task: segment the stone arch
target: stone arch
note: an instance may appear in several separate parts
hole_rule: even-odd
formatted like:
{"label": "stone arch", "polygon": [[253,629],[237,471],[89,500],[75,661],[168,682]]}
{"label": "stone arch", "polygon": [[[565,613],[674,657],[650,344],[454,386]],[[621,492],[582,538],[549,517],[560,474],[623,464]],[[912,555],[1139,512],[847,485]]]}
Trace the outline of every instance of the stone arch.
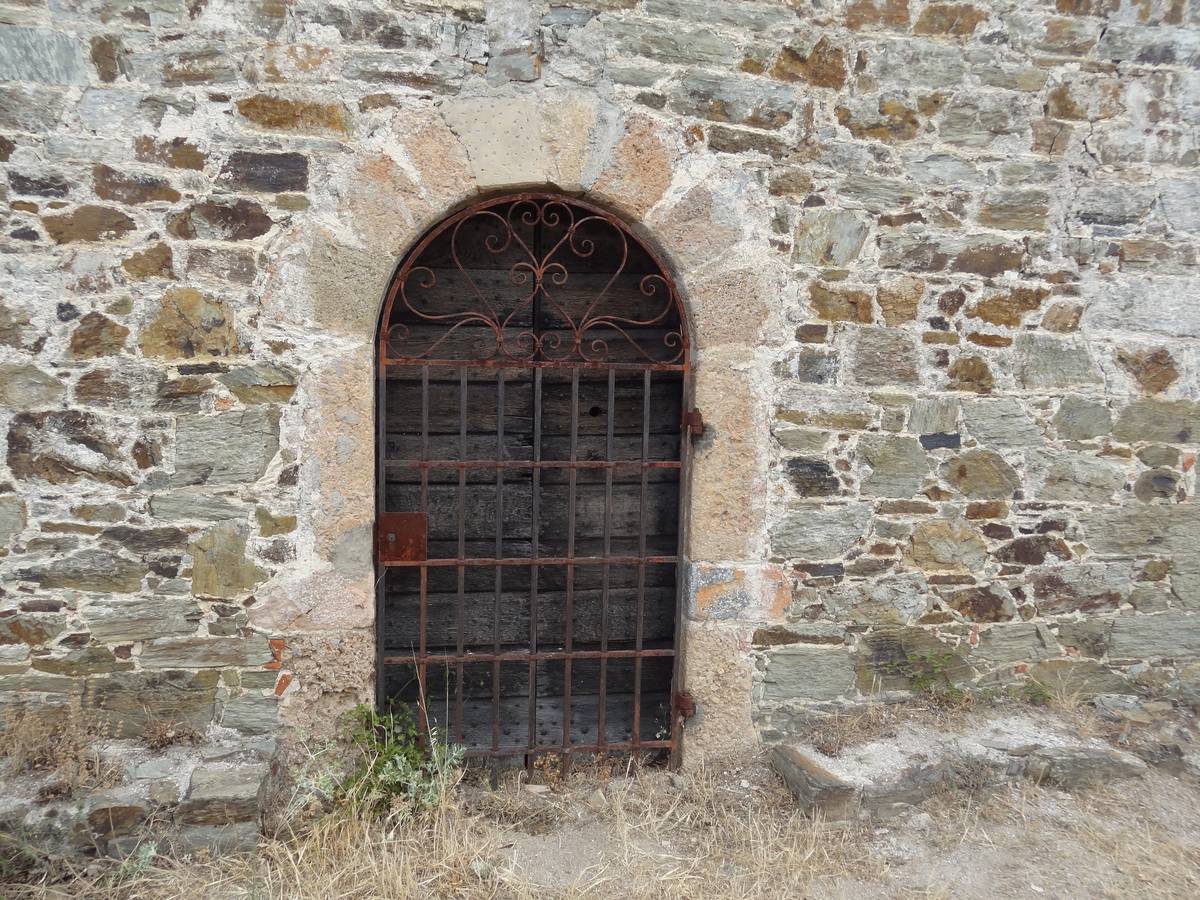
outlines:
{"label": "stone arch", "polygon": [[694,402],[706,419],[707,433],[694,450],[686,545],[685,614],[680,633],[685,686],[697,700],[698,715],[684,732],[683,764],[698,764],[711,754],[746,753],[757,743],[750,716],[753,673],[747,652],[754,620],[776,615],[789,593],[784,573],[766,561],[771,349],[781,338],[782,263],[770,247],[770,204],[764,184],[649,114],[624,114],[595,93],[528,93],[452,99],[438,107],[400,108],[388,127],[360,142],[321,178],[305,228],[284,233],[273,250],[278,261],[265,290],[262,315],[302,323],[314,336],[314,354],[299,388],[308,396],[301,422],[292,423],[301,489],[298,563],[260,590],[254,623],[284,636],[296,653],[297,685],[283,698],[284,723],[316,727],[331,709],[370,697],[374,662],[371,532],[374,518],[374,334],[387,285],[405,251],[433,224],[483,194],[535,187],[570,192],[619,214],[660,251],[688,302],[689,324],[695,348]]}

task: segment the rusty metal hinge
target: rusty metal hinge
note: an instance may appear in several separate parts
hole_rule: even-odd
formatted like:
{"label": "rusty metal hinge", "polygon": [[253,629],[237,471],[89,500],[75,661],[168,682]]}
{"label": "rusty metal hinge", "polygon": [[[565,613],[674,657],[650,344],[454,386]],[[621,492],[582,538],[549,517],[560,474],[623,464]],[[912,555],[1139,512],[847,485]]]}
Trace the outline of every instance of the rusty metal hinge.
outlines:
{"label": "rusty metal hinge", "polygon": [[376,551],[380,563],[421,561],[427,558],[428,516],[424,513],[379,513],[376,525]]}
{"label": "rusty metal hinge", "polygon": [[694,699],[690,692],[685,691],[674,694],[673,703],[676,712],[676,716],[686,719],[692,718],[695,714],[696,709]]}
{"label": "rusty metal hinge", "polygon": [[683,423],[687,428],[692,438],[695,439],[703,436],[705,429],[705,424],[701,412],[697,409],[691,409],[684,414],[683,419]]}

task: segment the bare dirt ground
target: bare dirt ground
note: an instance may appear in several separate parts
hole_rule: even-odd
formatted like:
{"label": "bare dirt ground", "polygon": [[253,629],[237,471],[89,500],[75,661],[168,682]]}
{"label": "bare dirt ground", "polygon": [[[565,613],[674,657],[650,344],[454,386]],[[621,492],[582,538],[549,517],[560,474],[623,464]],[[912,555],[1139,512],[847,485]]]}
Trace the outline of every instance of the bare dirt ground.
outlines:
{"label": "bare dirt ground", "polygon": [[56,883],[0,887],[2,897],[265,898],[493,897],[498,898],[724,898],[761,897],[848,898],[1192,898],[1200,895],[1200,783],[1159,773],[1076,795],[1027,784],[998,786],[985,792],[949,791],[899,819],[867,825],[833,825],[807,819],[767,768],[682,775],[655,769],[592,769],[562,779],[551,773],[537,786],[516,775],[494,788],[481,779],[467,778],[434,810],[384,826],[349,817],[328,817],[292,839],[267,840],[256,855],[174,860],[151,856],[56,875]]}

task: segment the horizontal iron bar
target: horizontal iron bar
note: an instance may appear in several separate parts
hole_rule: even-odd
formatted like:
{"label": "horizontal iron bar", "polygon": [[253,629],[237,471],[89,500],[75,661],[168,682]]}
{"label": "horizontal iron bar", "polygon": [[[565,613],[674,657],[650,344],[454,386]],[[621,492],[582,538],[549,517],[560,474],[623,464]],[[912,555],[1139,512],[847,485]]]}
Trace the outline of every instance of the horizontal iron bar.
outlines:
{"label": "horizontal iron bar", "polygon": [[653,371],[685,371],[689,366],[685,363],[621,362],[564,361],[546,360],[444,359],[429,360],[418,358],[395,358],[381,357],[380,364],[385,367],[472,368],[517,369],[544,368],[571,369],[591,369],[604,370],[611,369],[641,371],[649,369]]}
{"label": "horizontal iron bar", "polygon": [[482,558],[440,558],[424,560],[402,560],[390,561],[380,560],[380,565],[385,567],[458,566],[518,566],[593,565],[633,565],[641,563],[652,564],[674,564],[679,560],[676,555],[664,556],[552,557]]}
{"label": "horizontal iron bar", "polygon": [[623,460],[605,461],[583,460],[503,461],[484,459],[464,460],[460,461],[450,460],[386,459],[383,463],[390,468],[466,469],[477,468],[490,468],[512,470],[537,469],[596,469],[621,468],[678,469],[682,466],[680,460]]}
{"label": "horizontal iron bar", "polygon": [[496,653],[478,653],[466,652],[462,654],[450,653],[444,654],[428,653],[424,655],[416,654],[408,656],[384,656],[384,664],[391,666],[437,663],[461,663],[511,662],[515,663],[568,659],[604,659],[627,658],[671,657],[675,655],[674,648],[642,648],[644,649],[614,650],[511,651]]}
{"label": "horizontal iron bar", "polygon": [[613,752],[620,752],[640,750],[670,749],[675,746],[674,741],[667,740],[641,741],[636,744],[630,741],[599,744],[584,744],[552,745],[529,747],[522,745],[514,745],[507,747],[479,749],[469,748],[465,750],[466,757],[479,757],[536,755]]}

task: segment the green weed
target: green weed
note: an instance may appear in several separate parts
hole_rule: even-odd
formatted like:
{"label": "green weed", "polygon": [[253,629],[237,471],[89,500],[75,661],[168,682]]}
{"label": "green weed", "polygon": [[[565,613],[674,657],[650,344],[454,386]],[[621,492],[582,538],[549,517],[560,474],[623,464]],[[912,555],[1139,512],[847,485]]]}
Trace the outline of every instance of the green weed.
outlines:
{"label": "green weed", "polygon": [[409,814],[435,807],[445,799],[460,777],[463,749],[446,742],[435,728],[430,728],[424,741],[413,717],[406,707],[395,707],[384,714],[367,705],[358,705],[348,715],[348,738],[357,758],[350,773],[339,785],[335,799],[355,810],[381,817],[402,813]]}

